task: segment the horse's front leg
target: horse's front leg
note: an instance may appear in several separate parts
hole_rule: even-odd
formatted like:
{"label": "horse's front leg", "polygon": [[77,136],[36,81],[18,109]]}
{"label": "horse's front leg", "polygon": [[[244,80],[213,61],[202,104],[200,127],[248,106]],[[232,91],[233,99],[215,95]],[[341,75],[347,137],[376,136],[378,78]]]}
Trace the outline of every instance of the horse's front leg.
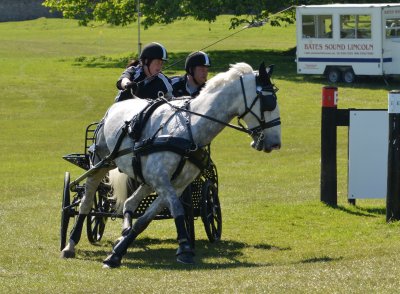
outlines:
{"label": "horse's front leg", "polygon": [[87,216],[90,212],[93,205],[94,197],[97,189],[101,181],[105,176],[110,169],[101,169],[87,178],[85,185],[85,194],[81,201],[79,209],[79,213],[77,217],[73,228],[71,232],[69,241],[65,248],[62,250],[61,255],[62,258],[75,258],[75,246],[79,243],[82,231],[84,221]]}

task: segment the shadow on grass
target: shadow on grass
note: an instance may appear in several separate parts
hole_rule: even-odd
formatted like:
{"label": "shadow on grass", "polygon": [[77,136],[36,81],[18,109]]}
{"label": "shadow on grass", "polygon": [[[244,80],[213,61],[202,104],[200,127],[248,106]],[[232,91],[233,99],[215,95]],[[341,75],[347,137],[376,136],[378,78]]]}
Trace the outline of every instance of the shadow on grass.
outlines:
{"label": "shadow on grass", "polygon": [[[267,244],[261,244],[251,245],[241,242],[227,240],[211,243],[206,240],[197,240],[195,250],[196,254],[195,259],[196,264],[191,266],[184,265],[177,263],[175,255],[177,247],[177,243],[175,239],[138,238],[132,245],[122,260],[122,266],[130,268],[142,268],[183,270],[194,269],[198,270],[217,269],[258,267],[271,265],[272,264],[250,262],[241,260],[244,255],[243,250],[249,249],[273,251],[279,251],[292,250],[289,248],[284,248]],[[101,263],[110,252],[113,244],[110,240],[96,246],[102,250],[91,251],[85,250],[79,250],[78,257],[86,260],[90,259]]]}
{"label": "shadow on grass", "polygon": [[386,215],[386,208],[382,207],[369,207],[365,208],[356,206],[357,208],[358,209],[364,211],[368,213],[379,215],[379,216]]}
{"label": "shadow on grass", "polygon": [[338,261],[344,259],[341,257],[335,258],[327,257],[329,256],[324,256],[322,257],[317,257],[306,259],[299,262],[302,263],[318,263],[327,262]]}
{"label": "shadow on grass", "polygon": [[340,205],[327,205],[328,207],[342,211],[353,215],[367,217],[379,217],[386,214],[386,210],[385,208],[371,207],[367,208],[356,206],[348,207]]}
{"label": "shadow on grass", "polygon": [[[267,64],[276,64],[273,76],[275,78],[294,82],[314,84],[321,86],[321,84],[328,84],[325,77],[321,75],[298,75],[297,73],[295,60],[296,56],[295,51],[295,47],[287,50],[224,50],[206,51],[210,56],[212,62],[212,66],[209,71],[212,75],[228,70],[230,64],[238,62],[245,62],[251,65],[254,69],[258,69],[259,64],[263,61]],[[91,57],[81,56],[73,59],[73,64],[77,66],[99,68],[120,68],[122,72],[130,60],[135,57],[129,56],[115,58],[104,56]],[[390,85],[386,85],[383,77],[358,77],[355,84],[340,83],[336,85],[342,88],[367,89],[386,89],[388,90],[397,89],[400,84],[399,79],[393,79],[389,81]],[[191,52],[169,52],[169,61],[165,64],[163,72],[168,76],[176,75],[183,72],[186,56]]]}

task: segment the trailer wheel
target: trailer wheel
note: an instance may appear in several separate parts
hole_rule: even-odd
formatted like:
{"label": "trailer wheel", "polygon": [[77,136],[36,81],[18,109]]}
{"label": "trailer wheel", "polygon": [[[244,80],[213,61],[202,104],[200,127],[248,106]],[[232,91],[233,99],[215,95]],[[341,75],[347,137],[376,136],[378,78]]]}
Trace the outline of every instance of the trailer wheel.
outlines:
{"label": "trailer wheel", "polygon": [[356,77],[352,69],[349,69],[345,70],[342,77],[345,82],[350,84],[353,83]]}
{"label": "trailer wheel", "polygon": [[339,69],[332,67],[334,68],[329,68],[326,73],[327,79],[329,83],[335,83],[339,82],[341,77],[341,73]]}

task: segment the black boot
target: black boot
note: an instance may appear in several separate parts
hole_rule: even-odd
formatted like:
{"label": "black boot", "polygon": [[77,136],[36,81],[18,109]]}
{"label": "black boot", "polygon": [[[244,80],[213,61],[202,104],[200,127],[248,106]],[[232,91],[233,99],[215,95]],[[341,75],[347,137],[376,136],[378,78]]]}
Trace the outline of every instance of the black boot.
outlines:
{"label": "black boot", "polygon": [[75,245],[79,243],[81,236],[83,225],[84,222],[87,215],[81,214],[79,214],[73,228],[71,232],[70,239],[74,241]]}
{"label": "black boot", "polygon": [[121,261],[122,257],[113,253],[108,256],[107,257],[103,262],[103,268],[116,268],[120,267],[121,263]]}
{"label": "black boot", "polygon": [[103,267],[106,268],[116,268],[120,266],[123,255],[125,255],[127,251],[127,249],[133,241],[134,241],[138,234],[132,229],[133,230],[130,230],[128,234],[121,239],[114,247],[111,254],[103,261]]}
{"label": "black boot", "polygon": [[133,213],[131,211],[127,211],[124,213],[124,217],[122,229],[122,236],[123,236],[127,235],[132,228],[132,221]]}
{"label": "black boot", "polygon": [[194,260],[193,258],[195,254],[191,247],[189,242],[187,241],[183,241],[185,242],[180,243],[176,253],[177,259],[177,261],[183,264],[194,264]]}
{"label": "black boot", "polygon": [[192,248],[188,239],[188,235],[186,229],[184,215],[179,216],[175,218],[175,223],[177,231],[179,246],[176,254],[177,258],[177,261],[184,264],[194,264],[193,255],[194,257],[194,252]]}

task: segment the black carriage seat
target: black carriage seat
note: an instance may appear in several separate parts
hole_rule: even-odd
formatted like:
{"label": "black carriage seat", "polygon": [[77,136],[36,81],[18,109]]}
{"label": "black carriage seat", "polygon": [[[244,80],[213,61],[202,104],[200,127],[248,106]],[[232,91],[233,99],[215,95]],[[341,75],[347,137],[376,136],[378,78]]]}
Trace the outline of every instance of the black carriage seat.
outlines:
{"label": "black carriage seat", "polygon": [[74,153],[63,156],[63,160],[64,159],[85,170],[89,170],[91,165],[90,162],[90,155],[94,153],[96,133],[98,129],[99,122],[95,122],[90,124],[86,127],[85,135],[85,139],[84,152],[82,153]]}

